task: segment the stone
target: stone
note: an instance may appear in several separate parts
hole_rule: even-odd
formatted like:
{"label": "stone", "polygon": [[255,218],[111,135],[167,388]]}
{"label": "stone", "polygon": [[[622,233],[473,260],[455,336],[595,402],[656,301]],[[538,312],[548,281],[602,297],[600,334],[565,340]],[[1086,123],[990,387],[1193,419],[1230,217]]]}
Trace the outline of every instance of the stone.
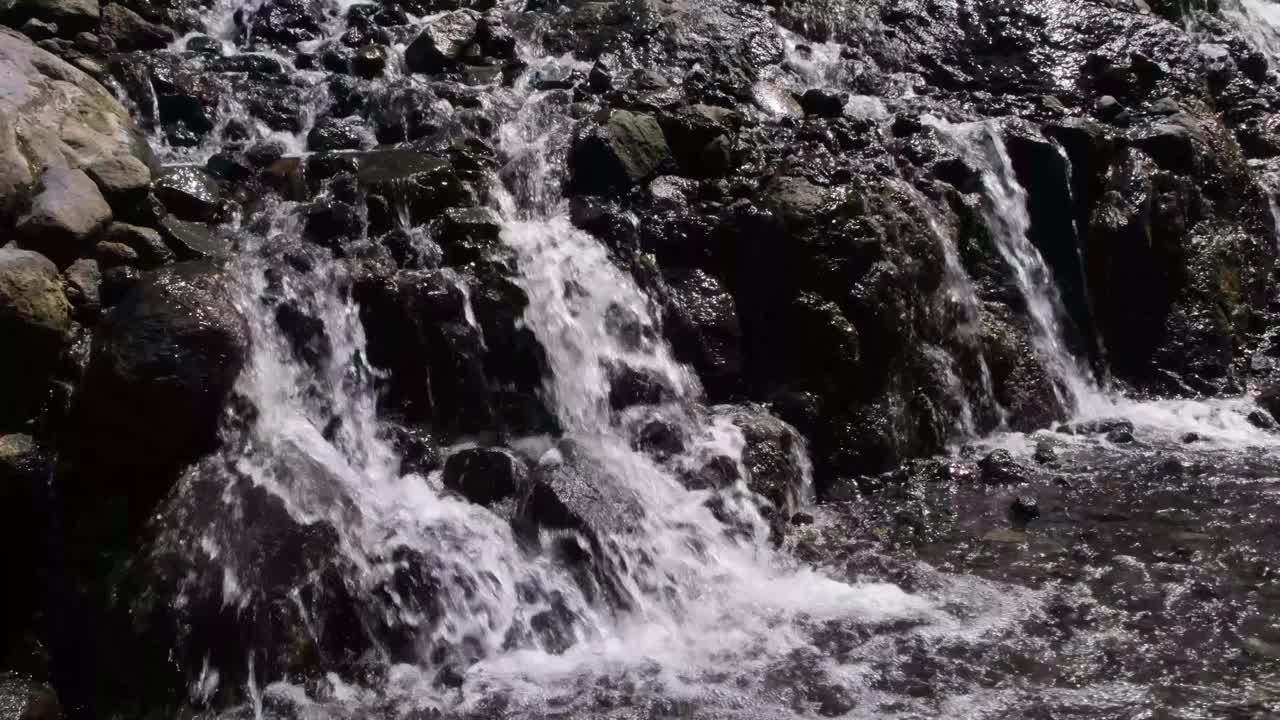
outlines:
{"label": "stone", "polygon": [[360,120],[352,118],[325,118],[318,121],[307,136],[307,149],[318,152],[337,150],[355,150],[373,146],[375,141],[372,134]]}
{"label": "stone", "polygon": [[18,27],[31,18],[57,25],[63,35],[92,29],[98,24],[101,13],[99,0],[18,0],[4,12],[5,22]]}
{"label": "stone", "polygon": [[139,50],[155,50],[166,48],[176,37],[173,31],[166,27],[146,20],[142,16],[120,3],[112,3],[101,9],[99,32],[114,43],[116,50],[124,52]]}
{"label": "stone", "polygon": [[1250,424],[1257,428],[1270,431],[1276,429],[1277,423],[1270,413],[1260,409],[1256,409],[1249,412],[1246,418]]}
{"label": "stone", "polygon": [[101,299],[103,307],[111,307],[117,305],[141,280],[141,273],[137,268],[126,265],[118,265],[105,269],[102,274]]}
{"label": "stone", "polygon": [[1265,387],[1259,391],[1255,399],[1256,404],[1271,415],[1274,420],[1280,423],[1280,383]]}
{"label": "stone", "polygon": [[528,470],[524,460],[510,451],[496,448],[473,448],[459,451],[449,457],[445,464],[442,481],[446,487],[454,490],[476,504],[489,505],[513,496],[527,484]]}
{"label": "stone", "polygon": [[476,40],[480,18],[479,14],[468,8],[441,14],[427,21],[418,36],[409,44],[404,53],[406,67],[410,72],[432,74],[455,71],[460,69],[463,55]]}
{"label": "stone", "polygon": [[800,105],[804,112],[808,115],[824,118],[837,118],[843,115],[845,106],[848,102],[848,94],[825,89],[814,88],[805,91],[800,100]]}
{"label": "stone", "polygon": [[117,214],[131,208],[142,201],[151,183],[151,172],[149,167],[136,157],[126,155],[105,158],[89,165],[84,169]]}
{"label": "stone", "polygon": [[780,509],[793,509],[798,502],[805,478],[803,459],[804,441],[796,431],[758,406],[748,405],[729,409],[724,415],[742,432],[744,447],[741,460],[746,473],[745,482],[750,489]]}
{"label": "stone", "polygon": [[96,244],[94,248],[94,256],[102,268],[106,269],[122,265],[137,266],[140,258],[137,252],[131,247],[124,243],[104,240]]}
{"label": "stone", "polygon": [[636,405],[657,405],[675,400],[675,393],[666,378],[659,372],[653,369],[632,366],[622,363],[616,363],[608,369],[609,379],[609,402],[612,409],[617,412]]}
{"label": "stone", "polygon": [[159,222],[159,230],[168,245],[179,259],[187,260],[196,259],[224,259],[230,256],[230,245],[226,240],[215,233],[208,224],[185,221],[173,216],[166,216]]}
{"label": "stone", "polygon": [[978,463],[980,480],[984,483],[990,485],[1016,485],[1030,482],[1030,472],[1017,462],[1008,450],[998,449],[992,451]]}
{"label": "stone", "polygon": [[71,264],[64,272],[66,295],[75,312],[77,318],[91,322],[96,320],[101,310],[101,292],[102,276],[98,261],[88,258],[82,258]]}
{"label": "stone", "polygon": [[697,370],[712,401],[729,398],[741,384],[743,367],[742,333],[734,300],[719,280],[699,269],[669,274],[670,301],[665,317],[664,328],[678,359],[693,366]]}
{"label": "stone", "polygon": [[0,354],[0,396],[6,399],[0,406],[0,429],[26,420],[40,404],[57,359],[69,341],[71,329],[71,306],[66,297],[57,268],[46,257],[31,251],[0,247],[0,339],[5,349]]}
{"label": "stone", "polygon": [[58,29],[57,24],[35,18],[31,18],[22,24],[21,28],[21,32],[34,42],[38,42],[44,40],[53,38],[58,35]]}
{"label": "stone", "polygon": [[614,110],[603,124],[590,124],[575,136],[569,159],[572,185],[576,191],[585,194],[601,194],[639,184],[658,174],[661,169],[674,165],[674,159],[660,124],[653,115],[622,110]]}
{"label": "stone", "polygon": [[248,354],[248,327],[228,291],[228,280],[221,269],[209,262],[189,262],[168,266],[145,277],[127,292],[95,333],[82,387],[76,398],[74,444],[78,457],[125,483],[169,482],[173,472],[203,456],[218,444],[218,420]]}
{"label": "stone", "polygon": [[143,269],[151,269],[174,262],[175,257],[174,252],[166,245],[160,233],[154,229],[113,221],[102,234],[103,242],[122,244],[132,249],[135,254],[138,266]]}
{"label": "stone", "polygon": [[388,51],[385,47],[374,44],[369,44],[358,49],[351,60],[351,69],[354,74],[365,79],[372,79],[382,75],[388,65]]}
{"label": "stone", "polygon": [[221,190],[217,182],[201,168],[189,167],[179,167],[164,172],[153,182],[152,191],[170,213],[182,220],[197,222],[212,222],[217,218],[220,208]]}
{"label": "stone", "polygon": [[1129,444],[1134,442],[1134,436],[1131,430],[1125,429],[1114,429],[1107,433],[1105,437],[1107,441],[1116,444]]}
{"label": "stone", "polygon": [[43,169],[54,167],[82,168],[102,159],[138,153],[139,142],[135,127],[123,105],[89,75],[33,44],[24,36],[6,28],[0,28],[0,197],[11,197],[16,190],[29,186]]}
{"label": "stone", "polygon": [[[478,204],[474,191],[460,179],[450,163],[437,156],[407,149],[373,151],[355,154],[354,159],[358,166],[357,179],[370,195],[382,198],[388,209],[400,203],[408,212],[408,219],[411,225],[420,225],[439,216],[450,208],[473,206]],[[389,231],[399,223],[398,217],[375,217],[371,206],[370,231],[376,234]]]}
{"label": "stone", "polygon": [[1027,495],[1019,495],[1012,502],[1009,509],[1009,518],[1016,528],[1024,528],[1029,523],[1041,515],[1038,503],[1034,497]]}
{"label": "stone", "polygon": [[95,233],[112,219],[112,210],[94,183],[84,171],[65,168],[52,168],[44,173],[36,186],[29,211],[18,220],[16,229],[23,245],[41,252],[57,261],[68,263],[84,250]]}

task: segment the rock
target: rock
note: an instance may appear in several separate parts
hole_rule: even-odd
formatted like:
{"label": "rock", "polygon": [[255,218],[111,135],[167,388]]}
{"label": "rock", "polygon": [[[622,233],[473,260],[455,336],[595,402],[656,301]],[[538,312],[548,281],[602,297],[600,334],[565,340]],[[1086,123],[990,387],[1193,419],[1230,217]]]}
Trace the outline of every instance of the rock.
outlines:
{"label": "rock", "polygon": [[63,273],[66,283],[66,295],[78,318],[88,322],[95,322],[101,310],[101,291],[102,277],[98,262],[87,257],[73,262]]}
{"label": "rock", "polygon": [[742,432],[745,443],[741,459],[742,465],[746,472],[746,483],[750,489],[780,509],[792,509],[800,500],[805,477],[804,456],[804,441],[795,430],[757,406],[742,406],[723,409],[724,415]]}
{"label": "rock", "polygon": [[789,224],[798,226],[811,223],[828,201],[826,191],[806,178],[789,176],[777,176],[770,180],[765,189],[765,204],[773,210]]}
{"label": "rock", "polygon": [[1280,384],[1275,384],[1264,388],[1259,392],[1255,399],[1256,404],[1271,415],[1274,420],[1280,423]]}
{"label": "rock", "polygon": [[[82,462],[90,463],[118,482],[163,483],[175,471],[216,447],[218,419],[248,353],[248,328],[228,292],[228,282],[220,269],[204,261],[171,265],[147,276],[125,295],[96,332],[85,377],[76,402],[77,431],[73,439]],[[166,488],[155,484],[148,489],[162,492]]]}
{"label": "rock", "polygon": [[741,343],[742,335],[734,300],[718,280],[701,270],[691,270],[668,277],[671,298],[665,320],[665,330],[678,359],[693,366],[702,380],[709,396],[713,401],[730,397],[741,386],[743,363]]}
{"label": "rock", "polygon": [[160,220],[159,230],[168,245],[179,258],[184,260],[197,259],[224,259],[230,256],[230,246],[225,239],[215,234],[208,224],[182,220],[174,216],[166,216]]}
{"label": "rock", "polygon": [[197,222],[213,222],[219,214],[221,198],[221,190],[217,182],[201,168],[189,167],[180,167],[166,171],[155,180],[152,186],[153,192],[171,214],[182,220]]}
{"label": "rock", "polygon": [[1117,431],[1126,431],[1132,433],[1135,425],[1129,420],[1122,418],[1106,418],[1101,419],[1082,421],[1058,427],[1059,432],[1070,435],[1104,435]]}
{"label": "rock", "polygon": [[800,99],[800,104],[805,114],[825,118],[836,118],[843,115],[845,106],[848,102],[848,94],[824,89],[813,88],[806,91]]}
{"label": "rock", "polygon": [[98,242],[92,253],[102,268],[106,269],[122,265],[137,266],[140,259],[138,253],[131,247],[123,242],[105,241]]}
{"label": "rock", "polygon": [[36,42],[56,37],[58,33],[58,28],[56,24],[35,18],[31,18],[22,24],[21,28],[21,32],[28,37],[31,41]]}
{"label": "rock", "polygon": [[111,307],[116,305],[124,298],[126,294],[139,284],[141,277],[140,271],[136,268],[125,265],[118,265],[104,270],[102,275],[101,298],[104,307]]}
{"label": "rock", "polygon": [[433,74],[460,70],[462,56],[477,39],[480,15],[471,9],[462,9],[442,14],[427,21],[422,31],[404,51],[406,68],[411,72]]}
{"label": "rock", "polygon": [[370,147],[375,143],[372,134],[359,119],[347,118],[324,118],[316,123],[307,136],[307,148],[312,151],[355,150]]}
{"label": "rock", "polygon": [[1277,422],[1270,413],[1262,410],[1254,410],[1248,413],[1247,418],[1250,424],[1257,428],[1264,430],[1275,430],[1277,426]]}
{"label": "rock", "polygon": [[474,448],[460,451],[450,456],[444,466],[443,481],[445,486],[458,492],[472,502],[482,505],[489,505],[512,496],[525,487],[529,472],[524,460],[510,451],[496,448]]}
{"label": "rock", "polygon": [[1052,443],[1045,441],[1041,441],[1037,443],[1033,458],[1038,464],[1045,465],[1056,462],[1058,458],[1057,452]]}
{"label": "rock", "polygon": [[1041,515],[1037,500],[1033,497],[1028,495],[1019,495],[1012,502],[1009,509],[1009,517],[1015,528],[1021,529]]}
{"label": "rock", "polygon": [[1003,449],[998,449],[991,452],[978,463],[979,469],[979,477],[983,483],[991,485],[1011,485],[1024,484],[1030,481],[1031,477],[1030,472],[1016,461],[1008,451]]}
{"label": "rock", "polygon": [[445,263],[449,265],[464,265],[487,259],[502,247],[500,238],[502,229],[502,220],[493,209],[480,207],[448,208],[433,226],[433,236],[440,245]]}
{"label": "rock", "polygon": [[[474,192],[460,179],[450,163],[438,157],[417,151],[396,149],[355,154],[355,159],[358,164],[357,179],[369,194],[381,198],[388,209],[401,202],[407,211],[410,226],[420,225],[444,213],[448,208],[478,205]],[[373,217],[372,206],[369,220],[371,233],[380,234],[389,231],[399,224],[398,218],[387,217]]]}
{"label": "rock", "polygon": [[63,36],[69,36],[73,33],[93,29],[98,24],[101,13],[99,0],[18,0],[4,12],[5,22],[16,27],[31,19],[39,20],[57,25]]}
{"label": "rock", "polygon": [[142,201],[151,183],[151,172],[147,165],[133,156],[116,156],[98,160],[85,168],[87,174],[93,181],[117,214],[126,211]]}
{"label": "rock", "polygon": [[155,50],[167,47],[176,37],[173,31],[166,27],[146,20],[139,14],[119,3],[114,3],[102,8],[99,32],[114,43],[116,50],[124,52],[139,50]]}
{"label": "rock", "polygon": [[614,110],[603,124],[592,124],[579,131],[574,140],[569,159],[571,182],[576,191],[585,194],[600,194],[638,184],[652,177],[664,168],[675,163],[661,126],[654,116],[622,110]]}
{"label": "rock", "polygon": [[57,359],[68,343],[71,329],[71,306],[65,295],[57,269],[50,260],[34,252],[0,247],[0,333],[5,349],[0,355],[0,395],[6,399],[0,406],[0,428],[12,427],[31,416],[40,405]]}
{"label": "rock", "polygon": [[660,415],[655,414],[644,420],[636,430],[633,442],[633,447],[640,451],[649,453],[659,460],[664,460],[685,451],[686,447],[684,433],[678,423],[666,419]]}
{"label": "rock", "polygon": [[175,257],[173,251],[166,245],[160,233],[154,229],[118,222],[114,222],[107,227],[102,236],[104,242],[122,244],[132,249],[135,254],[138,266],[143,269],[151,269],[174,262]]}
{"label": "rock", "polygon": [[52,168],[42,175],[32,198],[30,210],[18,220],[16,228],[24,246],[37,250],[57,261],[68,263],[86,248],[92,236],[112,219],[112,210],[94,183],[83,171],[64,168]]}
{"label": "rock", "polygon": [[1131,430],[1125,429],[1114,429],[1107,433],[1105,437],[1107,441],[1117,444],[1128,444],[1134,442],[1134,436]]}
{"label": "rock", "polygon": [[0,198],[10,198],[17,190],[30,185],[42,169],[53,167],[85,167],[101,159],[136,154],[138,140],[133,123],[124,107],[96,81],[83,72],[34,45],[26,37],[6,28],[0,28],[0,119]]}
{"label": "rock", "polygon": [[662,374],[654,369],[635,367],[621,363],[616,363],[608,369],[609,379],[609,402],[612,409],[617,412],[636,405],[656,405],[671,401],[675,398],[675,392]]}
{"label": "rock", "polygon": [[358,49],[351,60],[351,69],[354,74],[363,78],[372,79],[382,75],[388,64],[388,51],[384,46],[369,44]]}

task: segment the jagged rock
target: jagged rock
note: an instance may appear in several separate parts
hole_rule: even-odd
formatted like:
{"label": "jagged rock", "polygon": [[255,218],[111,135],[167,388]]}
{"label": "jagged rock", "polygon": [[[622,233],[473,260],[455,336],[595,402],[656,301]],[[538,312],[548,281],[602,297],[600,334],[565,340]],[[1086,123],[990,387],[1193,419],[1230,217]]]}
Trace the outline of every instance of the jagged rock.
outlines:
{"label": "jagged rock", "polygon": [[89,321],[95,321],[101,310],[101,290],[102,276],[98,262],[87,257],[73,262],[64,272],[66,287],[66,295],[78,318]]}
{"label": "jagged rock", "polygon": [[382,216],[377,216],[370,207],[370,231],[379,234],[393,229],[399,223],[390,214],[390,209],[398,204],[406,208],[410,225],[420,225],[438,216],[448,208],[472,206],[477,204],[474,191],[461,180],[450,163],[436,156],[411,150],[387,150],[361,153],[355,157],[358,164],[357,178],[370,194],[382,198],[385,205]]}
{"label": "jagged rock", "polygon": [[192,262],[168,266],[147,276],[124,296],[95,334],[89,363],[77,402],[77,432],[72,439],[81,459],[108,473],[120,473],[117,482],[139,482],[143,492],[165,490],[149,483],[163,482],[171,473],[216,447],[218,418],[248,353],[248,328],[232,300],[223,271],[208,263]]}
{"label": "jagged rock", "polygon": [[626,188],[648,179],[675,162],[660,124],[654,116],[615,109],[602,124],[591,124],[579,131],[574,140],[569,159],[573,187],[579,192],[586,194],[598,194]]}
{"label": "jagged rock", "polygon": [[1007,450],[997,449],[987,454],[979,463],[980,479],[985,483],[991,485],[1011,485],[1024,484],[1030,480],[1030,472],[1017,462]]}
{"label": "jagged rock", "polygon": [[609,401],[611,409],[618,411],[637,405],[658,405],[675,399],[675,392],[663,375],[654,369],[630,366],[622,363],[618,363],[608,368],[609,380]]}
{"label": "jagged rock", "polygon": [[151,50],[165,48],[175,39],[175,35],[171,29],[147,20],[137,13],[121,4],[113,3],[102,8],[100,24],[98,30],[103,36],[111,40],[118,51]]}
{"label": "jagged rock", "polygon": [[443,250],[445,263],[451,265],[463,265],[486,259],[501,247],[500,237],[502,226],[501,220],[493,210],[486,208],[461,207],[446,209],[434,226],[433,235]]}
{"label": "jagged rock", "polygon": [[368,79],[372,79],[382,75],[388,65],[388,51],[384,46],[369,44],[358,49],[351,60],[351,69],[357,76]]}
{"label": "jagged rock", "polygon": [[443,480],[445,486],[458,492],[472,502],[483,505],[489,505],[512,496],[524,488],[527,481],[528,471],[525,461],[510,451],[496,448],[474,448],[460,451],[449,457],[444,467]]}
{"label": "jagged rock", "polygon": [[132,249],[136,255],[139,266],[144,269],[151,269],[174,262],[175,257],[173,251],[166,245],[160,233],[153,229],[114,221],[107,228],[102,235],[103,242],[122,244]]}
{"label": "jagged rock", "polygon": [[747,475],[745,479],[752,491],[770,501],[777,509],[793,508],[800,499],[805,478],[802,463],[804,441],[796,431],[761,408],[753,406],[727,408],[721,412],[742,432],[745,443],[741,460]]}
{"label": "jagged rock", "polygon": [[137,266],[140,258],[137,252],[131,247],[124,243],[104,240],[96,244],[93,251],[93,255],[102,268],[106,269],[122,265]]}
{"label": "jagged rock", "polygon": [[824,118],[836,118],[842,116],[848,100],[847,94],[824,89],[815,88],[805,91],[800,100],[800,105],[806,114]]}
{"label": "jagged rock", "polygon": [[410,72],[432,74],[454,71],[460,68],[463,55],[476,40],[480,18],[480,14],[468,8],[445,13],[427,21],[422,31],[405,50],[405,64]]}
{"label": "jagged rock", "polygon": [[70,36],[76,32],[93,29],[98,23],[101,13],[99,0],[17,0],[3,14],[5,22],[15,27],[20,26],[29,19],[34,19],[55,24],[63,35]]}
{"label": "jagged rock", "polygon": [[695,105],[676,114],[664,114],[659,118],[665,137],[683,175],[698,178],[720,177],[732,168],[733,154],[732,126],[737,122],[736,112],[724,108],[701,105]]}
{"label": "jagged rock", "polygon": [[182,220],[197,222],[210,222],[216,219],[219,213],[221,198],[221,190],[216,181],[200,168],[188,167],[180,167],[165,172],[156,179],[152,186],[153,192],[169,212]]}
{"label": "jagged rock", "polygon": [[307,134],[307,148],[313,151],[354,150],[365,148],[375,144],[372,135],[362,122],[349,118],[325,118],[316,123],[315,127]]}
{"label": "jagged rock", "polygon": [[24,246],[37,250],[58,261],[69,262],[86,248],[93,235],[112,219],[112,210],[94,183],[83,171],[64,168],[54,168],[45,172],[36,186],[29,211],[18,220],[17,230]]}
{"label": "jagged rock", "polygon": [[254,37],[285,45],[294,45],[320,38],[323,32],[324,14],[318,3],[313,0],[272,0],[262,4],[255,9],[250,24]]}
{"label": "jagged rock", "polygon": [[29,417],[40,405],[57,358],[67,344],[71,329],[71,307],[65,295],[57,269],[48,259],[34,252],[0,247],[0,335],[7,349],[0,356],[0,392],[6,399],[0,408],[0,427],[12,427]]}
{"label": "jagged rock", "polygon": [[701,270],[692,270],[667,277],[671,298],[666,314],[665,329],[678,359],[692,365],[699,373],[711,399],[723,399],[733,394],[741,385],[743,365],[741,341],[742,335],[734,300],[717,279]]}

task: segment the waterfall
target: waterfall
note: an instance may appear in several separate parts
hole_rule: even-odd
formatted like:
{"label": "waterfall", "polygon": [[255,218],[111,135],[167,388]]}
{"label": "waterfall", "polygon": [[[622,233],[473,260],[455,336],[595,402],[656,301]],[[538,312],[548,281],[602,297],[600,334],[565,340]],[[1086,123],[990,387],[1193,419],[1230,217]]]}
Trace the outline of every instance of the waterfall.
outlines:
{"label": "waterfall", "polygon": [[1027,207],[1026,193],[1018,181],[1007,149],[997,126],[990,122],[955,124],[931,118],[931,124],[953,141],[966,159],[979,171],[986,196],[984,216],[997,250],[1011,270],[1013,279],[1024,300],[1032,327],[1031,338],[1037,354],[1055,382],[1055,393],[1060,403],[1069,410],[1082,411],[1093,405],[1100,396],[1098,388],[1081,362],[1066,345],[1063,322],[1067,315],[1052,272],[1030,238],[1031,220]]}

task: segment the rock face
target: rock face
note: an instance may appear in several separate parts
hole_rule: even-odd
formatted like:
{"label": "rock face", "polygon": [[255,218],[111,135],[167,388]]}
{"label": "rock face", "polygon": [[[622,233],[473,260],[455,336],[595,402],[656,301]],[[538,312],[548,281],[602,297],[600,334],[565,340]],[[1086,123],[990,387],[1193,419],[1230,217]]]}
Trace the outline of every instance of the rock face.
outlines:
{"label": "rock face", "polygon": [[53,168],[44,173],[35,187],[29,211],[18,220],[17,229],[24,245],[37,250],[54,259],[65,262],[77,256],[88,247],[93,236],[112,219],[112,211],[98,188],[85,172],[79,169]]}
{"label": "rock face", "polygon": [[139,282],[109,315],[95,337],[83,385],[77,398],[76,443],[86,459],[105,471],[119,473],[122,482],[155,480],[200,457],[216,445],[218,420],[248,351],[247,327],[228,295],[222,273],[215,267],[201,262],[172,265]]}
{"label": "rock face", "polygon": [[0,197],[12,198],[17,189],[31,185],[47,167],[83,167],[102,159],[133,154],[137,140],[133,131],[134,126],[124,107],[90,76],[46,51],[35,46],[25,37],[7,28],[0,27],[0,106]]}
{"label": "rock face", "polygon": [[41,402],[57,359],[69,340],[71,327],[71,307],[65,295],[56,267],[47,258],[30,251],[0,248],[0,336],[6,339],[6,351],[0,354],[0,391],[7,400],[0,412],[0,427],[7,427],[29,416],[31,411]]}

